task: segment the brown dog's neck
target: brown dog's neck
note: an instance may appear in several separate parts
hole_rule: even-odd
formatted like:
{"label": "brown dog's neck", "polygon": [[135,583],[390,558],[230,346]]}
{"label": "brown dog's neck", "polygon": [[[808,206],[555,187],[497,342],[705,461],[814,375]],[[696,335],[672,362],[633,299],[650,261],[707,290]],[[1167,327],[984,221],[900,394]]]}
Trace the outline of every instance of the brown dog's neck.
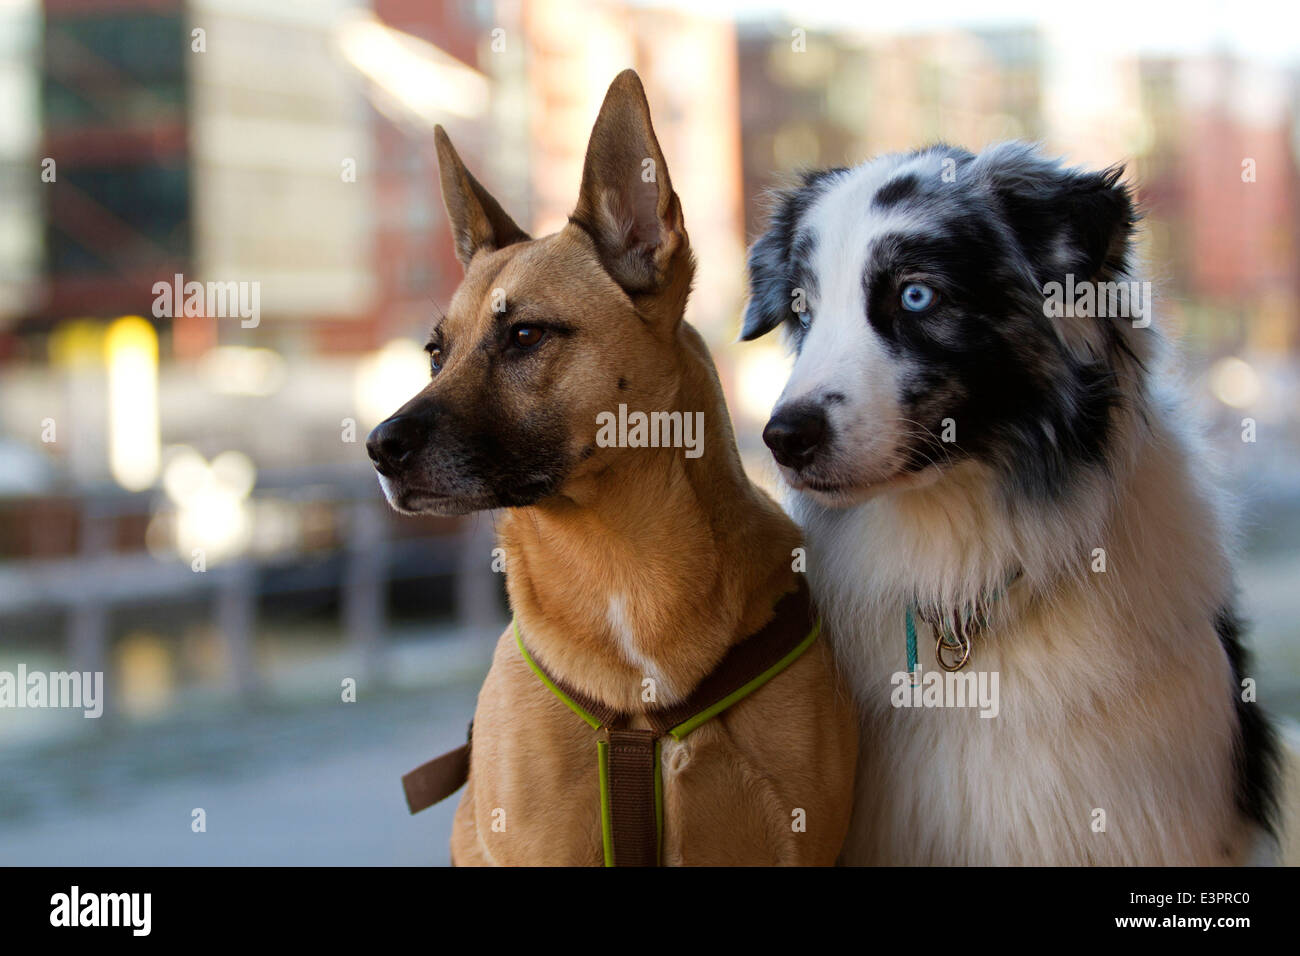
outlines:
{"label": "brown dog's neck", "polygon": [[552,673],[581,691],[621,709],[644,710],[650,689],[657,705],[684,698],[736,642],[764,625],[778,597],[793,587],[792,552],[801,542],[798,530],[773,501],[750,483],[741,467],[711,363],[701,381],[698,356],[687,356],[678,408],[705,412],[706,446],[702,457],[688,460],[680,448],[622,449],[611,466],[537,505],[506,512],[498,526],[505,552],[508,591],[525,642]]}

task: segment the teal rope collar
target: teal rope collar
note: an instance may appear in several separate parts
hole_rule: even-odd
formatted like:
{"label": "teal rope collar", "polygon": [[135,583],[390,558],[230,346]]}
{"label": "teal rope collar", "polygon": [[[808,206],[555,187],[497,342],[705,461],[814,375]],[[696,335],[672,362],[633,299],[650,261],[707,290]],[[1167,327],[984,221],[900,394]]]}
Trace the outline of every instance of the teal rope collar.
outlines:
{"label": "teal rope collar", "polygon": [[1001,598],[1020,577],[1023,571],[1017,568],[1000,587],[973,608],[957,610],[946,616],[922,614],[915,599],[907,604],[904,616],[907,664],[913,687],[919,683],[916,619],[918,617],[930,624],[936,636],[936,662],[945,671],[959,671],[968,664],[972,656],[973,638],[987,628],[988,616],[985,611]]}

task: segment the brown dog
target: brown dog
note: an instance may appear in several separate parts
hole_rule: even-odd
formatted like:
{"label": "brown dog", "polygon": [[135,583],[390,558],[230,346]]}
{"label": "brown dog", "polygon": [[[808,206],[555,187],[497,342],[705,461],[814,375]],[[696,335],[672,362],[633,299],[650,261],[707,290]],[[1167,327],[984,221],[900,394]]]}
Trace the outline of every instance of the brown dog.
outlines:
{"label": "brown dog", "polygon": [[[778,628],[773,607],[795,608],[804,585],[791,564],[801,539],[795,525],[743,474],[715,369],[699,334],[682,320],[694,268],[681,210],[653,130],[643,89],[634,71],[625,71],[611,86],[590,138],[578,204],[565,229],[530,240],[466,169],[441,129],[436,132],[444,198],[465,277],[430,343],[432,383],[372,433],[367,445],[391,504],[400,511],[453,514],[503,507],[498,530],[506,555],[507,586],[518,629],[502,634],[475,713],[468,783],[455,819],[452,850],[454,864],[832,864],[848,829],[856,750],[856,720],[822,640],[807,641],[764,673],[760,689],[730,696],[686,734],[664,729],[707,698],[721,670],[752,677],[731,666],[757,644],[746,637]],[[649,820],[649,857],[623,855],[616,830]],[[649,767],[658,822],[625,786],[640,767]],[[621,448],[601,421],[650,418],[652,437],[630,430]],[[801,639],[811,619],[794,611]]]}

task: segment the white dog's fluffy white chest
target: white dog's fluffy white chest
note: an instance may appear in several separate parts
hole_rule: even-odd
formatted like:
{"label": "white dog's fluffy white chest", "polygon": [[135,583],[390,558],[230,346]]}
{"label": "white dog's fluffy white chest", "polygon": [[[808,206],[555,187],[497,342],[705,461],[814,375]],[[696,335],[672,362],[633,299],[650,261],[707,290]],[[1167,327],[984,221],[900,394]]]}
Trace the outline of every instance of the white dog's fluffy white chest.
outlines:
{"label": "white dog's fluffy white chest", "polygon": [[[809,535],[809,576],[844,673],[858,701],[862,722],[857,809],[843,858],[847,864],[962,865],[1176,864],[1241,861],[1249,843],[1233,805],[1233,693],[1231,674],[1202,599],[1186,599],[1202,569],[1176,568],[1136,552],[1152,538],[1107,539],[1114,567],[1094,578],[1084,551],[1077,573],[1029,601],[1033,581],[1013,585],[989,631],[976,637],[964,680],[996,692],[995,706],[955,706],[952,695],[929,694],[940,706],[898,706],[900,676],[907,668],[904,610],[911,588],[940,590],[966,573],[945,550],[893,524],[880,507],[826,513],[790,502]],[[918,658],[922,673],[937,670],[932,632],[918,621]],[[986,564],[997,568],[994,552],[1026,552],[992,540]]]}
{"label": "white dog's fluffy white chest", "polygon": [[[856,816],[843,859],[860,864],[1100,864],[1233,862],[1237,850],[1222,838],[1234,829],[1230,786],[1231,742],[1220,730],[1231,725],[1229,688],[1209,699],[1197,689],[1217,684],[1213,654],[1193,652],[1171,668],[1152,666],[1145,672],[1112,672],[1087,649],[1110,639],[1065,625],[1069,613],[1052,615],[1060,627],[1051,635],[1020,631],[977,637],[969,671],[996,689],[996,716],[981,716],[981,708],[931,689],[927,705],[901,707],[898,674],[906,669],[902,618],[874,621],[873,632],[844,641],[833,632],[858,696],[864,724]],[[921,668],[936,669],[927,628],[918,643]]]}

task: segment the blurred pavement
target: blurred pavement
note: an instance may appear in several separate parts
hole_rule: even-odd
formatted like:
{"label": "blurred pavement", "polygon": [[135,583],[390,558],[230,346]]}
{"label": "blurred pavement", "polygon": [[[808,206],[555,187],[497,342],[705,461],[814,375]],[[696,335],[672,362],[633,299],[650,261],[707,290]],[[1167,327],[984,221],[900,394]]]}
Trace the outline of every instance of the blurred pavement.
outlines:
{"label": "blurred pavement", "polygon": [[[0,865],[446,865],[449,861],[448,840],[455,798],[411,818],[404,803],[400,775],[463,741],[493,642],[447,639],[442,647],[425,644],[418,656],[439,658],[449,679],[437,686],[372,688],[362,680],[356,704],[338,701],[338,681],[331,676],[328,686],[335,702],[185,714],[158,724],[26,746],[6,746],[0,757]],[[206,833],[191,832],[191,811],[198,806],[206,811]]]}

